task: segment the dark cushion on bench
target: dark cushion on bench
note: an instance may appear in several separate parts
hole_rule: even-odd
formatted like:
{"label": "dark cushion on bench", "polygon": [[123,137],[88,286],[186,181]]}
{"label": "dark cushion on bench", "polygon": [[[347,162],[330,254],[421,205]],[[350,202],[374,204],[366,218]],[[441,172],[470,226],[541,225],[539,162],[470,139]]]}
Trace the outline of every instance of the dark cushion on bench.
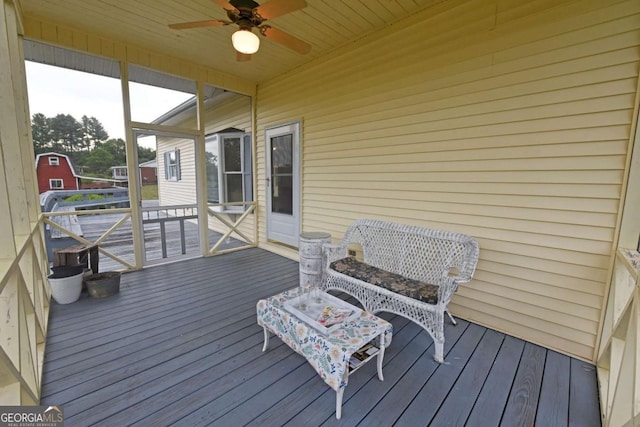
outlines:
{"label": "dark cushion on bench", "polygon": [[365,282],[381,287],[399,294],[405,296],[430,304],[437,304],[438,300],[438,287],[434,285],[407,278],[403,276],[377,268],[359,261],[352,257],[348,257],[332,262],[329,267],[338,272]]}

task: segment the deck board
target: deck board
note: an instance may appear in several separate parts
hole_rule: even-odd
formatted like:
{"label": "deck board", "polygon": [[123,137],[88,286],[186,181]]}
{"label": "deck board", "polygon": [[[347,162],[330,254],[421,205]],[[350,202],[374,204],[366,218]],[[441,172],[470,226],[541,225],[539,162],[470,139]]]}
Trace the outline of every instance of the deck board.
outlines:
{"label": "deck board", "polygon": [[552,351],[548,351],[545,365],[545,374],[543,378],[542,386],[538,408],[538,417],[536,417],[536,427],[565,427],[568,425],[569,405],[569,397],[570,359]]}
{"label": "deck board", "polygon": [[501,425],[507,427],[513,426],[513,420],[518,420],[518,425],[526,426],[533,425],[535,421],[538,400],[542,381],[542,377],[547,350],[532,344],[526,343],[507,404]]}
{"label": "deck board", "polygon": [[477,347],[471,356],[454,386],[450,389],[449,393],[453,393],[456,399],[446,399],[439,408],[437,413],[432,422],[433,425],[463,425],[466,421],[481,390],[483,385],[494,362],[504,338],[504,334],[499,333],[491,330],[487,330]]}
{"label": "deck board", "polygon": [[[424,354],[425,350],[431,343],[422,341],[423,347],[420,342],[423,335],[417,326],[411,323],[407,323],[399,330],[396,326],[398,322],[392,321],[396,335],[385,355],[384,382],[378,380],[374,363],[363,367],[349,380],[349,384],[344,393],[342,409],[342,419],[338,422],[344,425],[356,425],[373,408],[379,403],[383,396],[387,394],[391,386],[401,378],[405,378],[405,373],[412,366],[411,362],[419,357],[416,352]],[[309,408],[289,425],[300,425],[299,422],[306,418],[319,416],[321,421],[317,425],[331,425],[337,422],[334,415],[336,394],[331,390],[327,390],[322,401],[318,401],[322,406],[318,409]],[[407,352],[408,348],[414,352]],[[312,412],[318,411],[317,415]]]}
{"label": "deck board", "polygon": [[446,369],[438,369],[443,366],[438,366],[429,380],[414,397],[410,404],[397,421],[398,425],[416,425],[422,423],[429,424],[455,384],[457,379],[485,333],[487,329],[471,323],[460,339],[447,355]]}
{"label": "deck board", "polygon": [[[348,402],[343,412],[343,420],[349,420],[354,421],[354,426],[358,421],[364,425],[391,425],[399,418],[415,396],[435,372],[438,365],[433,359],[433,341],[417,327],[411,323],[411,329],[414,337],[398,357],[388,363],[389,368],[385,367],[385,383],[368,382],[365,392],[359,394],[358,399]],[[450,342],[450,346],[445,346],[445,358],[449,358],[449,351],[464,333],[470,324],[461,320],[458,325],[452,330],[452,334],[447,337]],[[368,411],[368,415],[361,420],[355,418],[365,412],[353,410],[347,412],[348,407],[355,408],[363,403]],[[366,398],[372,394],[383,400],[379,403],[375,399],[367,402]],[[336,424],[335,418],[330,418],[327,425]]]}
{"label": "deck board", "polygon": [[597,386],[596,370],[594,366],[576,359],[571,359],[570,391],[569,408],[569,426],[576,427],[589,424],[593,418],[600,418],[599,402]]}
{"label": "deck board", "polygon": [[519,339],[507,336],[503,342],[495,362],[475,403],[466,425],[472,427],[497,426],[499,425],[520,361],[525,342]]}
{"label": "deck board", "polygon": [[[298,263],[256,248],[211,258],[198,258],[124,274],[119,295],[97,300],[83,295],[77,303],[62,306],[52,303],[43,377],[41,404],[63,405],[66,423],[76,426],[151,425],[187,425],[318,426],[459,425],[496,426],[501,425],[600,426],[596,377],[594,366],[460,319],[458,326],[446,322],[445,364],[433,361],[433,342],[427,333],[410,321],[389,313],[380,314],[394,325],[393,342],[385,353],[384,382],[378,380],[374,362],[364,366],[350,378],[343,398],[343,419],[335,420],[335,392],[326,385],[303,358],[274,337],[267,352],[261,352],[263,334],[255,319],[257,300],[298,285]],[[337,295],[355,303],[351,296]]]}

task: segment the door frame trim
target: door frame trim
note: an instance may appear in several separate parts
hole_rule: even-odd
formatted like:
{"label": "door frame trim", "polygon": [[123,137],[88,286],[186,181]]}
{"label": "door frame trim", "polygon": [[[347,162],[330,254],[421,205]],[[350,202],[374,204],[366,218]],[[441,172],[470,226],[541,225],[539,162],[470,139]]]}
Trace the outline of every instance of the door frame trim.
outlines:
{"label": "door frame trim", "polygon": [[[302,123],[300,119],[271,126],[265,129],[265,195],[266,203],[265,226],[266,240],[270,242],[278,243],[298,248],[298,235],[300,234],[302,221],[302,166],[301,162],[302,156]],[[271,146],[270,137],[289,133],[293,133],[293,148],[292,159],[293,163],[292,204],[294,224],[295,228],[292,242],[285,242],[270,238],[270,228],[269,220],[271,213],[271,155],[270,157]],[[283,129],[275,135],[269,135],[270,132],[277,131]]]}
{"label": "door frame trim", "polygon": [[[200,177],[198,172],[200,168],[198,161],[199,157],[198,146],[198,137],[192,133],[180,133],[172,131],[159,131],[150,129],[143,126],[132,128],[133,142],[135,148],[136,160],[136,171],[135,184],[137,189],[138,199],[136,202],[138,209],[137,221],[139,226],[139,239],[141,246],[141,264],[142,268],[154,265],[158,265],[192,258],[195,256],[178,256],[149,260],[147,258],[145,243],[145,233],[143,221],[142,197],[141,190],[142,184],[138,165],[137,151],[139,146],[138,141],[138,136],[148,136],[178,138],[192,141],[194,152],[194,170],[196,201],[194,205],[198,207],[198,227],[200,228],[203,216],[207,221],[207,212],[203,213],[199,208],[202,195],[199,189]],[[200,230],[198,234],[200,249],[202,253],[203,244],[208,246],[208,242],[202,243]],[[156,162],[159,159],[158,148],[156,144]],[[158,176],[158,189],[159,186],[160,176]],[[129,185],[131,186],[132,182],[130,178]]]}

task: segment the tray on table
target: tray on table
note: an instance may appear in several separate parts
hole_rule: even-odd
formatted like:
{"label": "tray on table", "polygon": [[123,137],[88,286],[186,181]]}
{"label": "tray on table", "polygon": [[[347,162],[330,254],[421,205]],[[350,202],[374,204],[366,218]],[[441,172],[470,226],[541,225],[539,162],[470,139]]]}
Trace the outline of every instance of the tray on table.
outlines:
{"label": "tray on table", "polygon": [[[336,329],[340,328],[344,323],[360,316],[362,310],[336,297],[325,292],[320,292],[319,301],[311,295],[307,297],[301,296],[296,297],[284,303],[284,308],[299,319],[320,332],[326,334],[331,332]],[[329,306],[339,309],[348,309],[353,312],[340,322],[329,326],[325,326],[317,321],[321,316],[324,309]],[[305,310],[301,310],[300,305],[302,299],[306,297],[307,307]]]}

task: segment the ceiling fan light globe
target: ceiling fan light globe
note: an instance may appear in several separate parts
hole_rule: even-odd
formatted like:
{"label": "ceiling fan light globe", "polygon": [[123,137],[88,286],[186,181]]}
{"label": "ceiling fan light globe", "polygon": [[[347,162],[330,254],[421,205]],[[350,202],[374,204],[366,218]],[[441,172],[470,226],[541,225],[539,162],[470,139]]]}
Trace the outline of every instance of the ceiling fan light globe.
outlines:
{"label": "ceiling fan light globe", "polygon": [[232,43],[234,48],[239,52],[245,54],[253,54],[257,52],[259,48],[260,41],[257,35],[248,30],[241,29],[237,31],[232,34]]}

